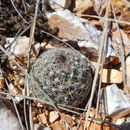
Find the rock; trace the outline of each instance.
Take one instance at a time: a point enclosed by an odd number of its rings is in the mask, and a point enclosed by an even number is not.
[[[91,27],[91,34],[89,34],[91,38],[91,40],[85,41],[78,41],[78,44],[81,50],[82,54],[84,54],[87,58],[88,56],[89,60],[93,61],[97,61],[98,60],[100,45],[100,31],[95,30],[95,31],[94,33],[94,29],[90,26],[89,30]],[[112,46],[110,38],[109,39],[107,45],[108,45],[107,48],[106,59],[105,63],[107,64],[109,62],[114,60],[112,59],[114,59],[116,55],[115,51]],[[107,58],[109,58],[108,62],[107,59]],[[98,33],[99,31],[99,35]]]
[[[21,90],[16,86],[14,84],[10,83],[9,86],[10,90],[12,94],[21,94],[22,92],[22,90]],[[18,97],[15,96],[14,100],[18,102],[20,102],[23,98],[18,96]]]
[[[37,103],[37,107],[42,108],[43,106],[43,104],[39,102]]]
[[[21,66],[25,66],[21,64],[27,64],[28,59],[27,61],[27,59],[29,50],[30,50],[29,41],[30,38],[25,36],[21,36],[19,37],[14,41],[15,38],[14,37],[12,38],[6,38],[6,43],[5,47],[8,47],[7,51],[10,53],[13,53],[11,54],[15,55],[15,59]],[[32,46],[31,57],[30,62],[32,63],[36,58],[39,53],[40,49],[40,43],[34,44],[34,42],[33,40]]]
[[[125,118],[123,117],[124,118],[120,118],[115,121],[117,122],[114,122],[115,124],[120,125],[124,123],[125,122]]]
[[[130,5],[130,4],[129,0],[112,0],[112,3],[116,14],[122,14],[120,15],[124,14],[128,9],[129,11]]]
[[[118,15],[120,14],[121,15],[127,10],[129,10],[130,4],[130,2],[127,0],[112,0],[112,4],[114,8],[116,15],[120,16]],[[113,16],[113,11],[110,7],[111,6],[107,5],[107,2],[106,0],[97,0],[99,1],[95,0],[93,2],[94,6],[94,10],[96,11],[99,16],[102,15],[104,15],[106,9],[106,5],[107,6],[109,7],[109,11],[108,13],[109,17],[112,16]]]
[[[119,31],[117,30],[115,31],[113,31],[112,34],[112,45],[116,52],[116,55],[121,58],[121,52],[122,54],[121,50],[122,46],[120,45],[121,43],[120,39],[119,36],[120,38]],[[130,51],[130,43],[129,45],[130,41],[130,40],[127,35],[124,31],[120,29],[121,37],[122,35],[123,46],[124,48],[123,49],[126,57],[129,53]]]
[[[76,124],[72,118],[73,117],[67,114],[63,114],[64,118],[67,120],[71,127],[73,127],[75,124],[76,126]],[[63,120],[62,118],[61,120]]]
[[[24,55],[28,53],[30,48],[29,47],[29,42],[30,38],[25,36],[20,36],[22,37],[19,37],[14,41],[15,38],[6,38],[6,42],[7,42],[6,46],[10,45],[10,46],[9,49],[10,47],[9,51],[15,55]],[[35,46],[35,50],[37,54],[39,51],[38,47],[39,49],[38,45],[40,45],[38,44],[36,45]],[[33,43],[34,45],[34,40]]]
[[[66,130],[65,124],[64,123],[60,121],[57,121],[51,125],[51,128],[54,130]]]
[[[4,88],[5,84],[5,80],[3,75],[0,74],[0,89]]]
[[[20,75],[15,75],[15,81],[14,82],[15,86],[23,86],[25,84],[25,80],[24,77],[18,76]]]
[[[83,22],[87,22],[87,20],[82,18],[79,18],[74,15],[68,10],[63,10],[65,11],[58,11],[53,13],[49,13],[48,15],[48,19],[50,27],[53,28],[57,27],[59,30],[59,35],[61,38],[65,38],[73,41],[82,40],[88,40],[88,33],[86,29],[82,23]]]
[[[127,86],[130,93],[130,56],[128,56],[126,60],[126,74],[127,82]]]
[[[45,114],[43,113],[41,114],[40,114],[37,116],[39,120],[40,122],[41,120],[41,123],[45,125],[46,123],[47,125],[47,118]]]
[[[77,41],[79,46],[80,46],[81,50],[82,53],[88,55],[86,56],[91,57],[91,59],[96,57],[97,59],[98,55],[98,52],[100,47],[100,43],[101,31],[99,31],[92,25],[88,23],[86,19],[80,18],[74,15],[68,10],[63,10],[65,11],[60,11],[48,14],[48,18],[49,24],[50,25],[52,29],[53,28],[57,27],[59,30],[59,34],[58,32],[59,37],[70,40],[75,41]],[[115,56],[115,52],[112,47],[111,44],[111,40],[109,37],[108,44],[107,57],[111,56]]]
[[[74,8],[74,11],[78,12],[76,13],[81,13],[81,14],[85,12],[85,13],[90,14],[91,11],[92,13],[92,10],[93,4],[91,0],[76,0],[75,3],[76,4],[76,8]]]
[[[46,50],[48,50],[52,49],[57,48],[60,43],[60,41],[56,39],[52,39],[48,42],[43,42],[41,43],[41,47]]]
[[[90,92],[93,79],[93,72],[91,67],[92,67],[88,59],[80,53],[74,50],[75,49],[65,48],[56,48],[58,49],[53,49],[45,52],[39,56],[39,57],[34,63],[31,68],[30,73],[29,85],[33,92],[36,97],[43,99],[45,99],[45,95],[40,92],[39,87],[48,95],[51,99],[60,104],[75,106],[77,106],[83,103],[83,102],[87,97]]]
[[[105,110],[104,110],[109,117],[116,118],[120,118],[126,116],[129,112],[130,114],[130,105],[129,98],[125,95],[124,95],[122,90],[118,88],[116,84],[113,84],[104,88],[103,89],[102,93],[101,100],[100,100],[102,105],[104,106]]]
[[[114,69],[103,69],[102,76],[102,82],[105,83],[122,83],[123,79],[122,81],[122,72]]]
[[[10,83],[9,85],[11,93],[16,94],[21,94],[21,92],[14,84]]]
[[[46,127],[42,130],[52,130],[50,128]]]
[[[71,4],[71,0],[49,0],[49,3],[50,7],[56,11],[59,11],[69,8]]]
[[[130,11],[128,10],[129,11],[125,11],[119,18],[119,20],[123,21],[130,22]],[[126,31],[124,32],[130,33],[130,25],[123,23],[118,23],[124,28],[122,29]]]
[[[34,124],[34,130],[44,130],[44,126],[39,124]]]
[[[54,123],[59,117],[59,114],[55,111],[51,111],[49,114],[49,121],[50,123]]]
[[[6,100],[4,100],[0,99],[0,130],[22,130],[21,126],[16,116],[16,113],[13,112],[11,107],[13,107],[13,105],[10,101]],[[24,127],[23,128],[24,130]]]

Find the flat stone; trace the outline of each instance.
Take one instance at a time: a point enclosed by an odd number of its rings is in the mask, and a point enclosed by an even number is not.
[[[107,115],[112,118],[118,119],[124,117],[129,113],[130,113],[130,106],[129,99],[124,93],[121,89],[118,88],[116,84],[113,84],[104,88],[103,89],[103,93],[101,97],[102,104],[104,107]]]
[[[54,123],[59,117],[58,113],[54,111],[51,111],[49,115],[49,119],[50,123]]]
[[[15,41],[15,38],[14,37],[6,38],[6,46],[10,45],[10,48],[9,46],[8,51],[17,56],[22,55],[27,56],[28,52],[29,52],[30,48],[29,42],[30,38],[25,36],[20,36],[22,37],[18,37]],[[38,54],[40,49],[40,44],[39,43],[35,45],[34,44],[34,40],[32,44],[34,45],[34,49],[35,51],[33,53],[35,52],[35,54]]]
[[[87,30],[84,26],[82,22],[87,22],[87,20],[82,18],[79,18],[74,15],[68,10],[67,9],[63,11],[59,11],[52,13],[48,14],[48,19],[50,27],[53,28],[57,27],[59,30],[59,35],[61,38],[65,38],[73,41],[82,40],[88,40],[88,35],[89,35]]]
[[[64,123],[60,121],[56,121],[55,123],[51,125],[51,128],[54,130],[66,130]]]
[[[126,60],[126,64],[125,62],[126,68],[126,81],[128,82],[126,82],[129,93],[130,91],[130,56],[128,56]]]
[[[47,118],[45,114],[43,113],[41,114],[40,114],[37,116],[38,118],[43,124],[47,124]]]
[[[81,13],[81,14],[85,12],[85,13],[89,13],[91,11],[92,13],[92,8],[93,4],[91,0],[77,0],[75,1],[76,7],[75,9],[74,7],[74,11],[78,12],[76,13]]]
[[[102,82],[105,83],[122,83],[123,79],[122,81],[122,72],[114,69],[103,69],[102,76]]]

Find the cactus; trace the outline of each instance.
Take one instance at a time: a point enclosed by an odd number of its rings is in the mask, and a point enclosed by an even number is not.
[[[38,97],[39,98],[44,99],[44,95],[40,92],[38,88],[40,87],[51,99],[55,101],[59,104],[74,106],[78,106],[83,103],[83,102],[91,91],[92,77],[92,70],[89,62],[87,58],[79,53],[73,49],[67,48],[57,48],[45,52],[39,56],[32,66],[31,70],[30,71],[30,77],[29,84],[33,91],[34,95]]]

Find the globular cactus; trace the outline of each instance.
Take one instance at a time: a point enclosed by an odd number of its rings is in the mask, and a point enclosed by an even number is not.
[[[68,48],[57,48],[45,52],[39,56],[32,66],[31,70],[30,71],[30,77],[29,84],[30,86],[33,90],[34,95],[38,97],[38,98],[45,99],[45,96],[40,92],[38,88],[40,87],[42,91],[44,91],[51,99],[55,101],[59,104],[74,106],[78,106],[83,103],[83,102],[91,91],[91,85],[93,80],[92,77],[92,71],[90,63],[85,56],[82,55],[76,51],[72,49]]]

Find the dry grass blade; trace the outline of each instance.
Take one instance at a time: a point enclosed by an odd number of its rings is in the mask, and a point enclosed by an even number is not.
[[[31,48],[32,44],[32,42],[34,38],[35,29],[36,23],[38,12],[38,11],[40,0],[37,0],[36,3],[35,13],[34,16],[33,21],[31,27],[30,34],[29,47],[28,59],[28,63],[27,67],[29,70],[30,64],[30,55],[32,46]]]
[[[99,54],[98,63],[95,74],[93,82],[92,89],[89,101],[88,108],[86,115],[84,127],[84,130],[86,130],[87,126],[88,119],[90,111],[90,110],[92,103],[93,98],[95,90],[96,90],[96,85],[98,77],[100,66],[100,65],[104,64],[100,61],[102,61],[103,58],[104,60],[103,55],[103,54],[105,50],[103,49],[106,49],[107,42],[108,30],[108,21],[105,21],[104,25],[104,29],[101,36],[100,49]],[[106,8],[106,12],[105,17],[109,18],[108,17],[108,5]],[[107,1],[107,3],[111,3],[109,2]]]
[[[28,30],[30,29],[31,25],[28,26],[26,29],[23,30],[23,31],[19,30],[14,39],[5,49],[5,50],[8,49],[18,39],[18,37],[22,36]],[[20,31],[21,31],[21,32]],[[20,32],[20,33],[19,32]]]
[[[126,83],[127,82],[126,79],[126,68],[125,63],[125,59],[124,55],[125,57],[124,50],[125,52],[124,48],[124,44],[122,38],[122,37],[119,26],[117,21],[116,22],[116,26],[119,33],[119,37],[120,43],[119,42],[120,46],[120,52],[121,58],[122,72],[123,82],[125,89],[126,93],[128,94],[129,93],[128,90]],[[112,12],[113,10],[114,19],[117,20],[115,12],[114,8],[111,1]]]
[[[73,13],[76,15],[81,17],[81,16],[93,18],[97,18],[98,19],[110,21],[120,23],[130,25],[130,22],[119,20],[110,18],[100,17],[102,16],[91,15],[81,14]]]
[[[36,22],[38,13],[39,5],[40,0],[37,0],[36,3],[35,12],[32,24],[30,32],[29,48],[28,57],[28,61],[27,64],[28,62],[27,67],[29,70],[30,64],[30,58],[31,52],[32,44],[34,37]],[[29,105],[29,115],[30,125],[30,129],[33,130],[33,124],[32,117],[31,106],[31,102],[26,103]],[[26,93],[27,91],[27,96],[29,96],[29,92],[28,79],[28,75],[27,77],[26,91],[25,89]],[[26,101],[25,99],[24,101]]]

